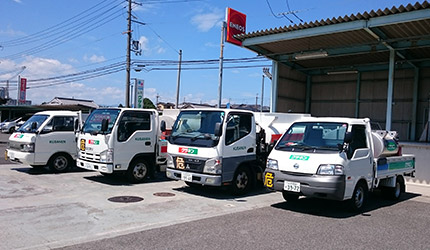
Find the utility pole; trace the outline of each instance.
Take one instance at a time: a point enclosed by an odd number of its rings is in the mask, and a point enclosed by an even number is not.
[[[131,27],[131,18],[132,0],[128,0],[128,16],[127,35],[127,47],[126,66],[126,86],[125,91],[126,89],[125,98],[125,107],[129,108],[130,106],[130,101],[129,103],[130,97],[130,76],[131,52],[131,38],[132,34]]]
[[[222,24],[221,35],[220,51],[219,68],[219,77],[218,96],[218,108],[221,108],[222,94],[222,84],[223,66],[223,59],[224,39],[226,23],[224,20]]]
[[[180,107],[179,106],[179,100],[180,84],[181,67],[182,59],[182,50],[179,50],[179,60],[178,71],[177,84],[176,101],[176,108]]]
[[[260,112],[263,112],[264,98],[264,80],[265,76],[263,73],[262,78],[262,83],[261,98],[261,103]]]

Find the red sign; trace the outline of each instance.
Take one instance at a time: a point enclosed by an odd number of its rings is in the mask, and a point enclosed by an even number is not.
[[[246,32],[246,15],[230,8],[228,8],[227,11],[227,30],[226,41],[240,46],[242,45],[242,42],[234,38],[233,36],[238,34],[242,34]]]
[[[25,78],[20,78],[20,82],[19,97],[19,103],[25,103],[26,99],[26,89],[27,79]]]

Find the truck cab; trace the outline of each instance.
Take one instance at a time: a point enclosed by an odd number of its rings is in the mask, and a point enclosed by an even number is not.
[[[43,167],[48,165],[51,170],[55,172],[64,172],[74,166],[74,161],[77,157],[75,136],[74,127],[75,122],[78,118],[78,112],[66,111],[45,111],[37,113],[31,117],[15,132],[9,138],[8,147],[4,156],[12,161],[28,164],[34,167]]]
[[[414,172],[414,156],[397,156],[396,144],[387,148],[393,152],[382,155],[375,147],[374,136],[369,119],[339,118],[308,118],[294,123],[282,136],[268,157],[264,185],[270,189],[282,191],[284,198],[288,201],[295,201],[301,196],[338,200],[349,200],[352,208],[359,211],[364,204],[368,192],[380,187],[394,188],[397,181],[404,187],[403,176]],[[387,170],[393,162],[397,162],[397,167],[392,166],[391,171],[382,171],[382,163],[387,164]]]
[[[154,173],[157,164],[161,164],[163,160],[159,158],[160,144],[158,140],[160,135],[159,124],[159,117],[157,111],[148,109],[116,108],[106,108],[93,111],[87,119],[79,133],[78,140],[79,156],[76,163],[78,167],[99,172],[105,175],[111,174],[115,172],[124,172],[130,181],[135,183],[144,181],[150,175]]]
[[[168,138],[168,156],[166,173],[168,178],[185,181],[189,185],[230,186],[234,194],[245,194],[258,180],[262,181],[262,176],[268,151],[266,139],[275,131],[279,132],[275,129],[281,127],[286,130],[293,120],[303,115],[285,114],[276,114],[258,115],[261,121],[260,126],[256,120],[256,114],[250,111],[227,109],[201,109],[197,110],[182,110],[173,126],[171,134]],[[279,119],[286,116],[290,119]]]

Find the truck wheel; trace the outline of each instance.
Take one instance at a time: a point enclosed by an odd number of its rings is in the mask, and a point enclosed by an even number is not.
[[[356,186],[353,193],[352,197],[349,201],[348,200],[350,209],[355,212],[358,212],[362,210],[364,206],[367,201],[367,197],[368,193],[367,188],[362,182],[359,182]]]
[[[284,197],[285,201],[290,202],[292,203],[297,201],[299,199],[299,195],[290,193],[286,191],[282,191],[283,199]]]
[[[247,193],[250,189],[252,185],[253,181],[251,180],[253,180],[251,172],[248,168],[244,167],[239,167],[236,171],[233,179],[231,189],[232,189],[232,193],[236,195],[241,195]]]
[[[8,132],[11,133],[13,133],[15,131],[15,127],[11,127]]]
[[[144,181],[148,175],[150,170],[150,166],[149,165],[144,159],[139,159],[139,158],[132,161],[129,166],[126,174],[129,181],[133,183],[139,183]]]
[[[48,166],[50,170],[56,173],[59,173],[66,172],[71,165],[73,160],[72,159],[69,155],[62,153],[58,153],[51,157],[48,163]]]
[[[394,200],[398,200],[403,192],[405,191],[405,187],[404,180],[401,176],[398,176],[396,179],[395,187],[385,187],[383,191],[385,196],[389,199]]]

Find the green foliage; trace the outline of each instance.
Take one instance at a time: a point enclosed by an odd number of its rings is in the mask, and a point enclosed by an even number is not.
[[[146,98],[144,98],[143,102],[144,108],[149,109],[156,109],[155,105],[153,103],[150,99]]]

